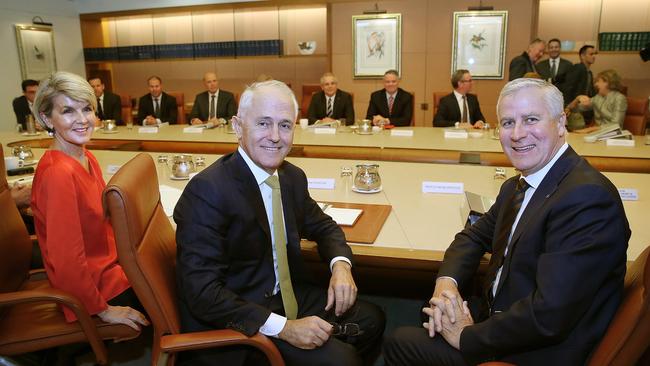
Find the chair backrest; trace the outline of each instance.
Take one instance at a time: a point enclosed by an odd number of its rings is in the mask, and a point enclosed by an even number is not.
[[[124,123],[132,122],[133,118],[132,113],[132,103],[130,95],[120,95],[121,105],[121,116]]]
[[[440,103],[440,99],[446,95],[450,93],[448,92],[433,92],[433,113],[434,117],[436,112]]]
[[[412,98],[412,117],[410,122],[410,126],[414,126],[415,122],[415,112],[416,108],[415,93],[411,92]]]
[[[176,101],[177,109],[177,119],[176,123],[179,124],[186,124],[185,108],[184,107],[185,104],[184,99],[184,93],[182,92],[168,92],[166,93],[174,97],[175,97]]]
[[[302,98],[300,106],[301,106],[301,118],[307,118],[308,114],[308,110],[310,105],[313,94],[321,90],[320,84],[303,84],[302,89]]]
[[[638,257],[628,269],[625,279],[625,295],[603,338],[591,357],[588,366],[634,365],[643,354],[650,344],[650,247],[647,247]]]
[[[150,155],[141,153],[127,163],[112,177],[104,191],[103,198],[104,207],[108,214],[114,230],[119,261],[127,276],[137,296],[146,310],[154,325],[154,342],[159,342],[160,337],[165,334],[177,334],[180,330],[176,293],[175,270],[176,250],[175,233],[161,205],[159,188],[155,165]]]
[[[6,179],[3,150],[2,145],[0,145],[0,212],[2,212],[2,219],[0,219],[0,293],[13,292],[20,288],[23,283],[28,279],[32,249],[32,245],[29,235],[22,219],[13,199]],[[0,318],[3,314],[1,308],[0,310]]]
[[[649,115],[648,110],[649,102],[648,98],[641,98],[627,97],[627,109],[624,121],[624,129],[629,130],[634,135],[644,135],[647,124]]]

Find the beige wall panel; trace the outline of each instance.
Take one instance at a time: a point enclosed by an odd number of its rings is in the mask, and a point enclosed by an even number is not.
[[[629,32],[650,31],[650,0],[602,0],[602,19],[600,25],[600,32]]]
[[[576,41],[576,50],[586,43],[593,43],[597,38],[600,13],[601,0],[540,0],[538,32],[539,36],[544,39],[557,38]]]
[[[116,42],[115,46],[124,46],[149,45],[154,43],[153,28],[152,18],[149,14],[142,16],[132,16],[116,18],[115,23],[116,37],[115,35]]]
[[[153,26],[154,44],[168,44],[189,43],[193,43],[192,24],[192,17],[190,12],[185,12],[183,13],[168,14],[158,15],[154,15],[153,20]]]
[[[117,46],[117,38],[116,23],[114,18],[108,18],[106,19],[102,19],[101,24],[102,22],[102,29],[103,35],[104,47],[113,47]]]
[[[326,5],[322,5],[281,7],[279,13],[280,38],[284,40],[284,55],[300,55],[297,42],[316,41],[316,48],[314,54],[323,55],[327,54],[327,10]]]
[[[278,15],[278,11],[276,7],[266,7],[262,8],[248,8],[236,9],[234,13],[235,37],[236,40],[258,40],[277,39],[279,38]]]
[[[192,22],[194,42],[219,42],[232,41],[235,39],[234,34],[234,17],[233,10],[230,9],[226,10],[216,10],[205,12],[192,12]]]

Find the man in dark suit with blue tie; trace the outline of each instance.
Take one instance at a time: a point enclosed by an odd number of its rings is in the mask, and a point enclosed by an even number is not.
[[[313,124],[318,120],[327,123],[337,120],[345,119],[345,125],[350,125],[355,123],[355,116],[352,97],[349,93],[338,89],[338,80],[334,74],[330,73],[325,73],[320,79],[321,91],[314,94],[311,100],[308,111],[308,118],[309,124]]]
[[[160,77],[156,76],[150,76],[147,81],[150,93],[143,96],[139,99],[138,106],[138,111],[137,122],[146,125],[157,125],[164,122],[168,122],[174,125],[177,121],[177,105],[176,98],[162,91],[162,81]]]
[[[459,69],[452,74],[451,83],[454,89],[452,93],[441,98],[435,115],[433,121],[433,127],[445,127],[454,126],[456,122],[461,122],[459,127],[466,128],[472,126],[475,128],[483,128],[485,124],[478,100],[477,96],[470,93],[473,83],[472,77],[469,70]]]
[[[395,70],[389,70],[384,73],[383,80],[384,88],[372,93],[367,111],[366,118],[372,121],[374,125],[384,125],[388,124],[396,126],[407,126],[411,125],[413,114],[413,98],[411,93],[405,91],[399,87],[400,79],[398,72]]]
[[[222,118],[229,122],[236,112],[236,102],[233,94],[219,88],[219,79],[216,73],[212,72],[207,72],[202,79],[207,90],[195,96],[194,104],[190,116],[191,124],[200,124]]]
[[[239,140],[239,147],[236,152],[226,155],[194,177],[188,184],[175,209],[174,219],[177,224],[177,278],[182,331],[191,331],[231,328],[249,336],[261,332],[277,345],[287,365],[351,365],[372,364],[383,332],[384,316],[379,307],[356,299],[357,289],[351,272],[352,254],[342,231],[309,195],[305,173],[284,159],[291,149],[298,106],[292,91],[282,82],[273,80],[252,84],[241,96],[238,114],[233,119],[233,127]],[[227,365],[256,364],[254,351],[244,348],[219,348],[185,355],[187,365]],[[310,282],[309,269],[302,258],[300,244],[301,238],[316,241],[321,258],[329,264],[332,273],[328,289],[323,289]]]
[[[615,186],[567,144],[562,95],[556,87],[546,81],[535,79],[518,79],[507,84],[501,92],[497,106],[502,148],[512,164],[521,173],[504,182],[493,206],[474,224],[458,233],[445,254],[430,303],[423,311],[428,318],[423,327],[399,328],[386,342],[384,352],[387,365],[471,365],[489,360],[499,360],[519,365],[584,365],[605,332],[621,301],[626,269],[626,252],[631,232],[619,194]],[[485,252],[491,255],[480,297],[464,302],[459,291],[470,285]]]

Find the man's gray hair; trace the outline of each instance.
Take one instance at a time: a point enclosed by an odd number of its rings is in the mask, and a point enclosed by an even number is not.
[[[87,80],[80,76],[69,72],[60,71],[52,74],[41,82],[37,91],[33,105],[33,113],[38,123],[46,130],[50,131],[45,122],[42,118],[41,113],[50,118],[51,116],[54,104],[53,99],[60,95],[64,95],[71,99],[80,102],[85,102],[92,106],[93,110],[97,110],[97,100],[93,90]]]
[[[559,89],[552,84],[544,80],[531,78],[519,78],[507,83],[501,91],[497,103],[497,114],[499,117],[499,110],[502,100],[505,98],[513,95],[524,89],[531,88],[540,89],[543,93],[543,99],[546,106],[552,117],[556,119],[561,117],[563,111],[564,101],[563,96]]]
[[[298,104],[295,96],[291,89],[282,81],[274,80],[267,80],[269,81],[257,82],[249,85],[240,97],[239,106],[237,116],[243,120],[247,112],[249,112],[252,107],[252,105],[255,94],[264,89],[273,89],[276,93],[285,94],[290,97],[294,107],[294,122],[298,115]]]

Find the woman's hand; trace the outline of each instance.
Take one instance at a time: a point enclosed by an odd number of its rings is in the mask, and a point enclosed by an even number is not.
[[[113,324],[124,324],[138,331],[140,330],[140,325],[147,326],[150,324],[144,315],[138,311],[130,307],[120,306],[114,306],[108,305],[108,308],[97,315],[105,322]]]

